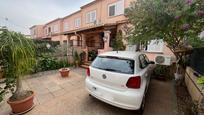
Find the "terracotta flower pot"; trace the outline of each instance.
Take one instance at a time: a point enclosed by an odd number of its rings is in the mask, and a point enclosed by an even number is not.
[[[60,73],[62,77],[68,77],[69,75],[69,73],[70,69],[68,68],[63,68],[59,70]]]
[[[35,92],[31,91],[32,93],[33,94],[28,97],[22,100],[16,101],[11,101],[8,99],[7,103],[9,104],[11,108],[13,113],[16,114],[21,114],[27,112],[32,109],[32,108],[34,105],[33,98],[34,100],[34,93]]]

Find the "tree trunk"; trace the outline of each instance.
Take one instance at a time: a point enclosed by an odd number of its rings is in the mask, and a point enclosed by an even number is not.
[[[19,92],[20,94],[23,90],[22,85],[22,81],[20,77],[17,78],[16,86],[16,90],[14,94],[19,95]]]
[[[20,77],[18,77],[16,83],[16,91],[14,93],[10,98],[11,102],[13,100],[14,101],[20,99],[25,95],[27,95],[24,93],[27,93],[23,90],[22,85],[22,81]]]

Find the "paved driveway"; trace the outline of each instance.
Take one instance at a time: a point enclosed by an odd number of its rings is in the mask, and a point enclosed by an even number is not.
[[[136,111],[130,111],[117,108],[102,102],[94,98],[89,96],[85,88],[84,79],[85,81],[85,69],[74,69],[70,74],[70,78],[61,78],[58,72],[54,71],[43,73],[37,74],[30,78],[24,80],[23,84],[26,89],[31,89],[35,91],[36,95],[35,102],[36,106],[33,110],[27,113],[27,115],[136,115]],[[147,101],[145,110],[143,115],[172,115],[173,107],[173,95],[172,91],[171,82],[164,82],[153,80],[151,82],[149,91],[147,97]],[[9,105],[4,102],[0,104],[0,115],[8,115],[10,111]]]

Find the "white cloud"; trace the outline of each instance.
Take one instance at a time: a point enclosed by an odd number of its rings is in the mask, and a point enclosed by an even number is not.
[[[25,34],[29,34],[29,27],[30,27],[37,24],[43,24],[48,22],[54,19],[68,15],[73,12],[79,9],[80,7],[81,6],[89,2],[94,1],[92,0],[75,0],[73,3],[73,0],[0,0],[0,26],[8,26],[10,30],[11,29],[15,31],[21,32]],[[5,18],[8,18],[8,21],[5,21]]]

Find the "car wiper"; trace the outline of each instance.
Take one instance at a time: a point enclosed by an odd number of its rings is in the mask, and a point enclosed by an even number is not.
[[[117,70],[111,69],[105,69],[103,70],[110,71],[119,72]]]

